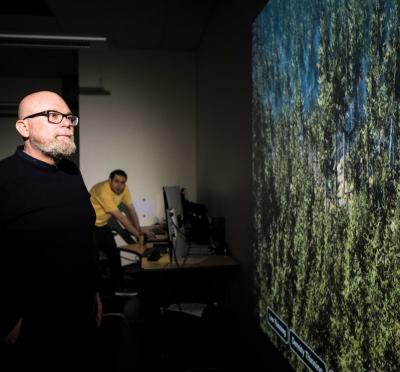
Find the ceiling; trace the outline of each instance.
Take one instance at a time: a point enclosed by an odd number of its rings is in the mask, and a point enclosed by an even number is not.
[[[193,51],[198,48],[218,0],[118,0],[106,1],[34,0],[21,0],[19,1],[2,1],[0,5],[0,32],[10,32],[42,34],[98,36],[107,37],[107,44],[109,48],[127,48],[161,50],[188,51]]]
[[[107,1],[33,0],[12,1],[0,2],[0,34],[13,34],[69,36],[102,37],[107,39],[106,43],[102,43],[100,47],[115,48],[132,48],[138,50],[186,51],[194,51],[198,49],[209,21],[219,0],[111,0]],[[0,76],[15,77],[23,77],[37,76],[50,77],[76,74],[77,66],[76,50],[70,48],[30,47],[25,46],[13,47],[5,46],[0,43]]]

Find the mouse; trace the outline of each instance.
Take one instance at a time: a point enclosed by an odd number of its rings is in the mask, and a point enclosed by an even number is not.
[[[158,250],[154,250],[148,255],[147,260],[150,261],[157,261],[159,260],[161,256],[159,251]]]

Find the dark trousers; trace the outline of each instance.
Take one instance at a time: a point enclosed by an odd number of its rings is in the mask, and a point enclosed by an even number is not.
[[[122,287],[123,281],[123,272],[121,264],[120,254],[119,250],[116,245],[114,237],[110,228],[107,224],[106,226],[98,227],[96,226],[94,229],[94,243],[96,248],[98,252],[103,252],[107,259],[109,269],[113,288],[114,290],[119,287]]]

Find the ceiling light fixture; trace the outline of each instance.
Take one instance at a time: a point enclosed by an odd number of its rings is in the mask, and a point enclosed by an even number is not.
[[[17,102],[5,101],[0,101],[0,117],[13,117],[15,118],[18,114],[18,108],[19,104]]]
[[[85,87],[79,87],[79,94],[82,95],[103,95],[101,96],[107,95],[111,95],[111,92],[105,89],[104,87],[100,86],[96,86],[90,87],[92,86],[87,86]]]
[[[74,49],[104,47],[106,46],[107,41],[107,37],[85,36],[61,35],[31,34],[5,33],[0,33],[0,47],[21,47],[44,48]]]

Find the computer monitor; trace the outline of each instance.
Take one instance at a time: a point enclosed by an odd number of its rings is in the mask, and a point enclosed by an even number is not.
[[[163,187],[164,202],[166,215],[167,230],[168,232],[171,260],[173,262],[181,263],[200,262],[201,258],[210,254],[209,233],[205,211],[202,205],[189,202],[185,199],[183,191],[179,186],[170,186],[168,187]]]
[[[175,262],[180,260],[187,255],[187,247],[185,235],[185,231],[183,223],[184,219],[183,210],[181,188],[178,186],[164,186],[163,189],[164,203],[166,218],[168,237],[170,244],[170,249],[171,261]]]

